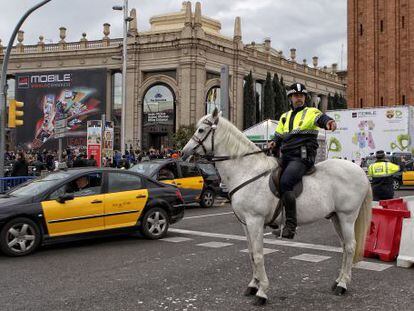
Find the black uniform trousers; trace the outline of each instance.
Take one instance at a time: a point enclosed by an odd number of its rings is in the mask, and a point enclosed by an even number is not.
[[[293,154],[294,155],[284,154],[282,156],[282,165],[283,171],[280,182],[280,190],[282,194],[288,191],[293,191],[294,186],[301,181],[303,176],[305,175],[307,171],[314,163],[313,161],[306,159],[302,159],[300,156]]]

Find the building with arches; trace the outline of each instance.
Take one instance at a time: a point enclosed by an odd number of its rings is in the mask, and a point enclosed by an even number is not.
[[[251,71],[255,80],[256,88],[260,95],[267,72],[276,73],[283,78],[286,85],[295,82],[304,83],[310,92],[313,104],[324,110],[327,106],[327,95],[337,93],[345,95],[346,89],[346,77],[338,74],[336,63],[329,67],[318,67],[318,57],[313,57],[311,67],[305,60],[299,63],[296,59],[296,50],[292,47],[289,57],[271,46],[271,40],[267,38],[261,43],[243,43],[242,37],[241,18],[235,17],[233,37],[226,37],[220,32],[222,23],[201,14],[201,4],[197,2],[193,11],[191,2],[184,2],[180,11],[173,13],[155,16],[150,19],[151,28],[147,31],[139,31],[137,25],[137,15],[134,8],[130,13],[132,20],[129,24],[128,37],[128,53],[126,77],[127,100],[126,107],[126,136],[125,141],[129,147],[146,149],[150,147],[172,146],[168,133],[176,131],[179,126],[194,124],[197,120],[216,106],[220,106],[220,70],[223,65],[228,65],[230,78],[229,83],[230,96],[229,105],[229,118],[238,128],[243,129],[243,85],[245,76]],[[9,77],[26,72],[39,72],[82,69],[83,70],[102,68],[106,69],[106,116],[108,120],[114,120],[116,126],[115,133],[119,136],[122,53],[122,38],[110,38],[110,24],[103,24],[103,39],[90,41],[84,32],[79,42],[65,42],[66,28],[60,27],[60,41],[55,44],[46,44],[40,35],[38,45],[24,45],[24,31],[18,33],[18,43],[14,48],[9,65]],[[0,62],[3,56],[3,48],[0,47]],[[115,145],[120,142],[116,135]]]

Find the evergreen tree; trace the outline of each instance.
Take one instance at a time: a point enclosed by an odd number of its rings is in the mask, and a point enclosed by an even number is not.
[[[256,114],[256,108],[254,94],[253,83],[253,79],[251,71],[247,77],[246,76],[243,92],[243,112],[244,118],[243,123],[244,129],[248,128],[255,124]]]
[[[340,94],[339,97],[339,108],[337,109],[347,109],[347,103],[345,97]]]
[[[281,92],[283,99],[283,112],[286,112],[290,110],[290,105],[289,100],[287,96],[287,89],[284,83],[283,77],[281,77],[280,82],[280,86]]]
[[[176,132],[171,134],[169,136],[173,143],[178,149],[182,149],[191,138],[193,136],[196,129],[195,124],[190,124],[192,125],[182,125],[178,128]]]
[[[333,109],[341,109],[340,106],[340,100],[339,95],[336,91],[333,98]]]
[[[266,81],[265,79],[264,88],[263,110],[263,119],[271,119],[275,118],[275,92],[273,88],[271,75],[270,72],[267,72]]]
[[[283,114],[284,110],[285,103],[284,102],[284,97],[282,93],[282,87],[280,84],[279,79],[277,73],[275,73],[273,77],[272,84],[273,89],[274,93],[274,119],[279,120],[281,115]]]
[[[255,90],[255,96],[256,112],[256,116],[254,124],[256,124],[262,121],[261,101],[261,98],[259,93]]]
[[[327,110],[332,110],[336,109],[334,107],[333,101],[333,98],[329,93],[328,96],[328,105]]]

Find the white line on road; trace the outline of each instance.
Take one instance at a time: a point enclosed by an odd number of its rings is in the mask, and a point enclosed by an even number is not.
[[[263,243],[267,244],[283,246],[289,247],[310,249],[315,250],[319,250],[338,253],[342,253],[342,247],[337,247],[322,245],[297,242],[284,241],[286,240],[269,239],[265,238]],[[210,237],[227,239],[243,241],[247,241],[245,236],[225,234],[214,233],[204,232],[174,228],[170,228],[169,231],[172,232],[197,236]]]
[[[183,220],[189,219],[193,219],[209,217],[219,216],[233,214],[233,212],[228,212],[224,213],[219,213],[203,215],[195,216],[184,217]]]

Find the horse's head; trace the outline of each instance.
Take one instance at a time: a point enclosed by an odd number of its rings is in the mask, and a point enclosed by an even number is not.
[[[205,116],[198,122],[196,131],[192,137],[187,143],[184,147],[182,151],[183,159],[185,159],[189,156],[194,154],[203,155],[207,155],[209,154],[214,155],[214,139],[217,128],[219,121],[220,116],[217,108],[215,108],[213,113]]]

